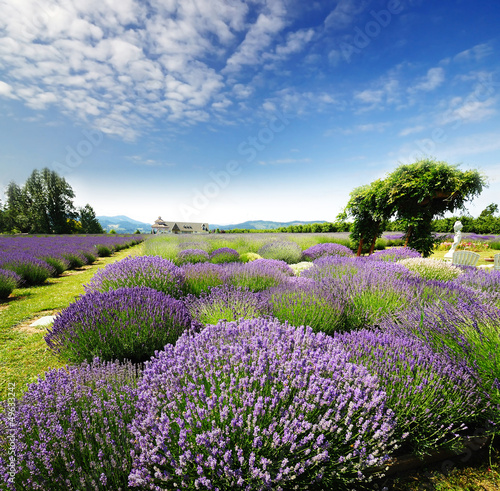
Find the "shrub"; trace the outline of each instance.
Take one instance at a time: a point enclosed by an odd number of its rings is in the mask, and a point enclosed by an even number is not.
[[[0,268],[10,270],[14,272],[22,278],[22,286],[28,286],[42,284],[52,275],[54,271],[49,264],[42,260],[35,257],[28,253],[22,252],[16,252],[14,253],[4,253],[0,259]]]
[[[261,256],[259,254],[251,252],[247,252],[240,255],[240,260],[245,263],[253,261],[259,259],[261,259]]]
[[[427,280],[450,281],[462,274],[462,270],[459,268],[443,261],[426,258],[408,258],[400,261],[399,263],[417,274],[424,279]]]
[[[61,274],[69,268],[69,263],[63,258],[58,258],[49,256],[45,256],[41,258],[41,259],[47,263],[53,269],[54,273],[54,275],[59,275]]]
[[[226,281],[227,275],[225,269],[220,265],[208,263],[203,263],[191,264],[187,264],[182,266],[185,279],[184,288],[184,292],[187,294],[192,294],[197,296],[213,287],[222,285]]]
[[[261,247],[258,252],[261,257],[265,259],[272,259],[284,261],[288,264],[294,264],[300,262],[302,255],[302,250],[295,242],[291,242],[276,240]]]
[[[68,265],[68,269],[74,269],[79,268],[83,266],[87,263],[87,260],[82,257],[81,255],[73,253],[63,253],[62,255],[65,260],[67,261]]]
[[[132,364],[106,363],[96,360],[91,364],[83,364],[49,371],[35,383],[29,385],[28,389],[14,406],[5,404],[6,411],[0,414],[0,475],[5,482],[9,482],[9,442],[13,440],[16,446],[15,475],[9,489],[51,490],[76,489],[127,489],[128,478],[131,468],[131,445],[127,427],[135,413],[137,370]]]
[[[267,489],[300,488],[321,480],[322,489],[342,489],[343,485],[363,477],[362,472],[368,467],[381,464],[387,459],[387,452],[392,449],[393,413],[385,408],[385,394],[379,390],[376,377],[371,376],[364,367],[348,363],[346,353],[328,336],[262,319],[255,319],[232,323],[221,322],[215,326],[209,326],[196,336],[183,335],[175,346],[168,345],[147,364],[141,382],[137,415],[130,428],[135,440],[134,461],[129,483],[146,489],[171,488]]]
[[[409,258],[419,258],[423,256],[417,251],[409,247],[395,247],[392,248],[374,252],[369,258],[372,260],[394,262]]]
[[[236,250],[227,247],[223,247],[215,250],[210,254],[210,261],[215,264],[220,264],[240,261],[239,254]]]
[[[47,344],[51,350],[74,363],[91,360],[96,356],[103,360],[131,360],[135,362],[143,362],[151,357],[155,350],[162,349],[165,344],[174,343],[183,331],[191,327],[191,318],[188,311],[182,302],[150,288],[122,288],[105,292],[95,292],[84,295],[56,316],[54,323],[45,337]]]
[[[436,445],[453,446],[460,434],[464,432],[469,424],[473,425],[482,419],[488,403],[477,386],[477,380],[469,367],[444,353],[436,352],[425,342],[412,335],[390,332],[362,330],[335,336],[351,355],[351,361],[366,366],[370,372],[378,376],[382,389],[387,393],[387,405],[396,413],[397,425],[396,433],[399,440],[405,442],[412,452],[420,453],[435,450]]]
[[[296,327],[305,326],[310,326],[314,332],[332,333],[345,328],[346,300],[338,296],[334,296],[324,285],[313,282],[303,282],[299,285],[290,283],[273,289],[269,292],[269,298],[272,308],[272,315],[281,322],[288,322]]]
[[[296,264],[294,264],[290,265],[290,267],[293,271],[295,276],[300,276],[301,273],[306,270],[309,269],[314,266],[312,262],[304,261],[303,261]]]
[[[105,268],[98,270],[91,280],[89,284],[85,285],[85,292],[102,292],[123,287],[150,287],[177,298],[181,296],[184,283],[184,275],[182,269],[175,265],[171,261],[155,256],[145,256],[129,257],[114,263],[108,264]]]
[[[0,300],[7,299],[14,289],[18,287],[22,281],[21,277],[13,271],[4,269],[0,269]]]
[[[499,357],[494,355],[500,351],[500,309],[480,303],[476,304],[461,302],[458,306],[443,299],[439,302],[435,302],[417,309],[410,309],[401,313],[395,321],[382,323],[381,329],[398,331],[405,335],[415,335],[421,338],[439,352],[454,355],[457,359],[465,361],[476,376],[476,384],[491,397],[491,403],[488,418],[484,418],[487,424],[488,420],[498,429],[500,422],[500,364]]]
[[[236,286],[247,288],[252,291],[262,291],[272,287],[278,286],[284,282],[291,276],[293,276],[293,270],[285,263],[281,261],[260,259],[244,264],[234,264],[226,266],[226,272],[228,276],[228,282]]]
[[[349,257],[353,256],[351,249],[343,245],[335,243],[321,243],[308,248],[308,249],[303,252],[303,257],[305,260],[312,261],[319,258],[324,256],[331,255],[345,256]]]
[[[206,251],[199,249],[186,249],[179,252],[177,259],[180,264],[189,263],[196,263],[205,262],[209,260],[209,255]]]
[[[98,255],[101,257],[107,257],[111,256],[112,252],[112,249],[106,246],[101,244],[98,244],[94,247],[96,247]]]
[[[485,271],[484,269],[476,268],[470,268],[465,271],[453,281],[455,284],[473,288],[473,289],[487,293],[490,297],[497,300],[498,307],[500,307],[500,271]]]
[[[87,264],[91,264],[95,262],[97,258],[95,255],[88,251],[82,251],[82,255],[85,259]]]
[[[224,286],[212,288],[209,292],[203,292],[199,298],[191,295],[186,298],[186,303],[191,315],[195,320],[204,325],[215,324],[220,320],[233,321],[243,318],[248,319],[264,316],[270,314],[270,306],[266,297],[259,293],[255,293],[243,288],[230,285],[224,285]]]

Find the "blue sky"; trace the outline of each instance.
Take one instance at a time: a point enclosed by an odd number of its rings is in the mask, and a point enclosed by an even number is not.
[[[168,220],[185,220],[224,224],[253,220],[334,220],[354,188],[382,177],[399,165],[427,156],[484,172],[490,184],[467,208],[475,217],[490,202],[500,203],[500,33],[500,3],[496,0],[439,0],[347,0],[306,2],[299,0],[90,0],[1,0],[0,37],[0,182],[2,189],[12,180],[22,184],[34,168],[50,167],[66,178],[76,193],[75,205],[91,204],[98,215],[123,215],[151,223],[159,215]]]

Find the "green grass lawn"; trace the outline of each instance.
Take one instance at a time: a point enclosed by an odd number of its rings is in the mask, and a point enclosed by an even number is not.
[[[9,383],[15,383],[15,395],[19,397],[26,388],[26,384],[36,381],[38,376],[50,368],[58,368],[66,365],[51,353],[47,348],[44,338],[47,328],[29,328],[29,324],[40,317],[58,312],[66,307],[84,292],[83,284],[87,284],[97,270],[108,264],[124,258],[129,255],[138,255],[142,250],[143,245],[139,244],[130,248],[122,250],[107,258],[99,258],[94,264],[75,271],[67,271],[62,277],[50,278],[44,285],[28,288],[22,288],[16,289],[8,300],[0,304],[0,368],[2,375],[0,382],[0,400],[4,400],[7,396],[7,388]]]

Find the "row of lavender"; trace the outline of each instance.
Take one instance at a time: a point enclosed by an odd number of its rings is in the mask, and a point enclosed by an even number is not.
[[[73,269],[94,262],[98,256],[105,257],[111,255],[113,251],[122,250],[143,240],[141,236],[93,235],[86,236],[80,235],[50,236],[8,236],[0,235],[0,299],[6,299],[16,287],[42,284],[51,276],[56,276],[69,269]]]
[[[0,435],[11,431],[17,446],[15,465],[10,467],[7,455],[0,450],[0,471],[9,489],[182,489],[332,489],[340,489],[377,476],[373,473],[398,452],[425,452],[437,445],[453,446],[464,434],[493,432],[500,422],[500,366],[496,354],[500,347],[500,272],[460,268],[424,259],[409,249],[386,250],[366,259],[340,255],[338,246],[324,244],[307,251],[317,258],[299,269],[277,260],[259,259],[243,263],[234,261],[215,264],[206,261],[179,266],[159,257],[131,257],[100,270],[86,287],[86,293],[59,316],[45,339],[51,350],[74,363],[66,369],[50,371],[16,403],[14,418],[0,417]]]

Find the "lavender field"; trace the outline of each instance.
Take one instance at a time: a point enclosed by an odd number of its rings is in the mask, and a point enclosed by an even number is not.
[[[6,299],[17,286],[27,286],[43,284],[50,277],[57,276],[67,270],[93,263],[97,257],[105,257],[111,255],[113,251],[117,251],[138,243],[144,239],[140,236],[94,235],[78,235],[48,236],[20,235],[14,236],[0,235],[0,299]]]
[[[0,436],[0,456],[1,489],[284,489],[371,489],[400,454],[426,455],[438,448],[456,448],[467,435],[494,435],[500,422],[500,333],[500,270],[452,266],[439,260],[423,259],[418,252],[402,247],[382,248],[369,257],[355,257],[347,240],[309,234],[264,236],[252,235],[155,237],[146,241],[143,256],[129,257],[100,269],[85,287],[86,293],[59,314],[44,338],[49,349],[68,364],[65,369],[50,370],[0,415]],[[15,441],[15,458],[10,460],[9,441]],[[48,256],[44,251],[33,259],[41,262]]]

